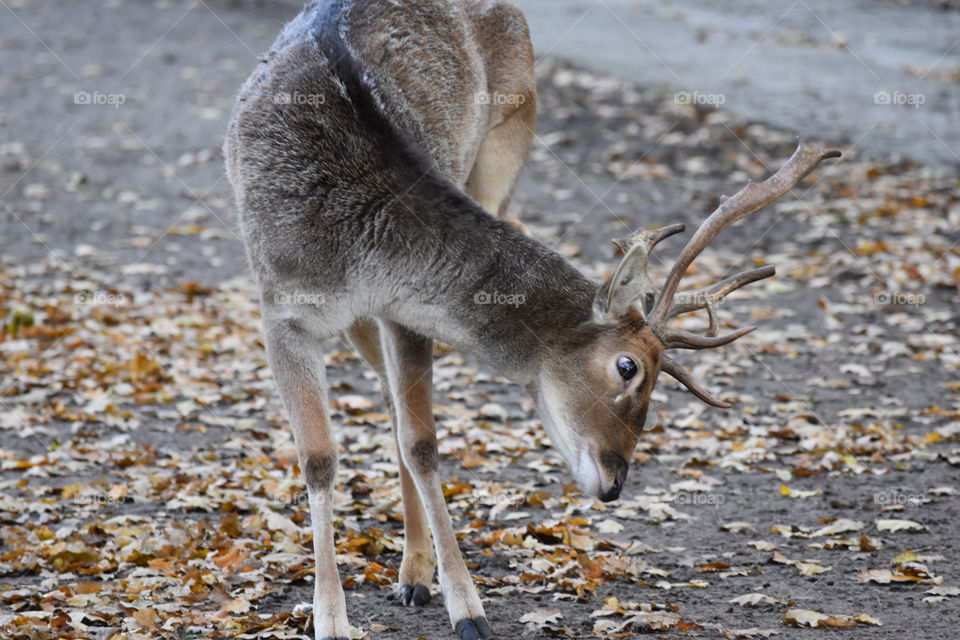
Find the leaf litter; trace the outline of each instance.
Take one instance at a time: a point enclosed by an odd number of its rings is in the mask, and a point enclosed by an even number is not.
[[[875,612],[828,614],[802,607],[810,586],[832,574],[857,586],[866,602],[890,589],[915,589],[927,605],[940,606],[960,594],[939,575],[950,560],[912,543],[944,529],[937,505],[956,504],[952,484],[902,489],[881,484],[892,472],[960,464],[960,382],[956,313],[944,303],[960,284],[960,256],[954,240],[960,217],[955,181],[908,161],[859,158],[855,152],[821,178],[811,180],[802,204],[785,198],[771,213],[802,222],[774,254],[750,253],[748,261],[781,265],[779,276],[738,294],[718,312],[723,323],[750,318],[762,326],[751,337],[695,364],[738,407],[730,413],[709,412],[663,379],[655,398],[663,405],[634,462],[660,467],[665,476],[635,483],[619,502],[607,506],[578,493],[544,435],[528,399],[493,391],[505,384],[460,354],[437,348],[435,411],[447,479],[443,488],[468,561],[489,568],[473,574],[483,597],[491,601],[525,593],[594,608],[586,623],[550,605],[514,613],[517,622],[552,636],[628,637],[631,633],[715,631],[726,637],[771,637],[783,626],[842,628],[880,624]],[[310,611],[289,601],[289,593],[309,592],[313,569],[308,509],[290,434],[285,425],[260,341],[256,298],[245,276],[210,286],[187,281],[146,289],[130,276],[162,276],[164,269],[146,264],[122,271],[61,259],[1,268],[3,385],[0,389],[0,579],[0,627],[5,638],[153,638],[157,637],[288,638],[310,632]],[[550,62],[541,71],[542,98],[550,107],[542,146],[533,149],[530,172],[543,186],[563,184],[571,164],[585,177],[623,179],[623,185],[655,194],[685,194],[672,208],[709,209],[722,185],[760,177],[792,148],[793,134],[729,121],[727,114],[673,104],[669,97]],[[371,378],[342,343],[333,343],[327,359],[333,388],[330,407],[342,448],[336,498],[337,554],[348,595],[392,589],[403,549],[398,483],[387,419]],[[688,591],[700,599],[762,573],[778,577],[777,595],[755,592],[724,600],[763,616],[761,628],[734,613],[722,624],[687,617]],[[765,478],[756,499],[785,502],[777,519],[727,513],[721,522],[710,515],[738,497],[740,479]],[[849,359],[825,371],[796,369],[797,388],[772,380],[762,390],[742,383],[830,349]],[[721,537],[727,552],[700,555],[674,534],[658,547],[646,545],[644,531],[674,532],[689,525]],[[744,256],[722,246],[704,256],[688,279],[691,287],[720,279]],[[873,392],[885,377],[901,380],[931,373],[936,403]],[[876,486],[865,514],[832,498],[829,485],[841,482]],[[569,243],[561,249],[597,278],[609,269],[610,255]],[[529,215],[532,234],[556,239],[565,211],[556,220]],[[787,301],[813,293],[818,316],[798,316]],[[576,205],[578,194],[555,187],[521,204],[528,209],[542,196]],[[356,635],[373,637],[392,628],[372,619]],[[50,193],[36,186],[25,197],[45,202]],[[176,232],[186,242],[201,230],[188,225]],[[651,138],[659,142],[646,157],[637,154]],[[828,418],[811,396],[833,407]],[[726,150],[714,158],[703,149]]]

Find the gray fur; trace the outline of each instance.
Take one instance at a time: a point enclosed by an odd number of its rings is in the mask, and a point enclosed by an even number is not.
[[[475,354],[522,385],[530,382],[546,352],[570,329],[588,320],[596,287],[562,257],[482,209],[461,189],[482,133],[490,123],[477,116],[476,92],[487,89],[485,68],[476,55],[458,54],[473,37],[461,4],[439,0],[409,0],[396,4],[368,0],[341,4],[339,15],[328,15],[339,3],[314,4],[288,25],[241,91],[225,144],[229,176],[235,188],[242,230],[251,264],[262,291],[265,322],[296,321],[317,338],[337,334],[359,317],[382,317]],[[344,71],[354,74],[381,117],[376,124],[348,92]],[[477,304],[474,297],[483,292],[523,296],[523,305]],[[320,39],[322,20],[336,20],[347,51]],[[322,104],[277,104],[276,95],[322,96]],[[323,303],[295,305],[274,304],[304,292],[318,295]],[[354,59],[351,64],[334,67],[335,55]]]

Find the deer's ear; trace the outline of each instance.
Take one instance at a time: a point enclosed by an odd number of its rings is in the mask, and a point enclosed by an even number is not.
[[[623,251],[623,257],[610,279],[599,288],[594,300],[594,319],[599,322],[610,322],[622,317],[628,313],[632,307],[644,318],[653,305],[657,290],[648,274],[650,252],[662,240],[672,235],[682,232],[685,228],[681,223],[657,229],[641,229],[627,237],[613,240],[614,244]]]
[[[593,318],[596,323],[603,324],[610,323],[616,319],[610,311],[609,304],[609,291],[612,284],[612,278],[608,279],[598,288],[593,301]]]

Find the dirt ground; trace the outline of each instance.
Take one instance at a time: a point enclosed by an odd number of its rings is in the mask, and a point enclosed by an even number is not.
[[[547,58],[538,67],[540,104],[537,140],[509,213],[598,279],[615,265],[610,240],[639,227],[685,221],[690,229],[747,179],[763,179],[789,156],[798,134],[846,152],[780,202],[727,232],[703,257],[689,284],[702,284],[756,264],[776,263],[779,274],[721,305],[723,323],[761,325],[753,335],[720,351],[682,357],[735,408],[708,410],[664,375],[656,395],[659,421],[640,445],[621,500],[606,506],[577,494],[523,392],[461,354],[438,350],[435,405],[450,507],[491,624],[500,637],[780,637],[947,638],[956,636],[959,596],[960,349],[958,345],[960,198],[955,174],[899,158],[860,155],[848,139],[817,140],[817,122],[798,122],[791,132],[741,120],[722,110],[679,103],[665,87],[617,81]],[[3,638],[298,637],[312,588],[307,514],[286,428],[257,334],[257,312],[219,149],[235,91],[285,21],[295,13],[295,3],[234,0],[57,3],[6,0],[0,8],[0,310],[4,319],[0,402],[0,634]],[[334,419],[342,439],[337,539],[351,621],[372,639],[452,638],[439,595],[423,610],[401,608],[388,597],[402,547],[391,441],[374,379],[340,341],[331,341],[328,357]],[[797,609],[838,616],[810,629]]]

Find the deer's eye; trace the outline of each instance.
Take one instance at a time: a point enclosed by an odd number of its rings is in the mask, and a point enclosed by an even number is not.
[[[623,380],[628,381],[634,377],[638,370],[637,364],[630,358],[626,356],[622,356],[618,358],[616,365],[618,373]]]

